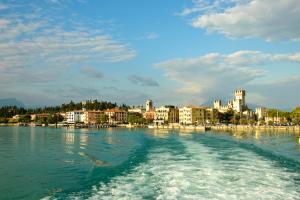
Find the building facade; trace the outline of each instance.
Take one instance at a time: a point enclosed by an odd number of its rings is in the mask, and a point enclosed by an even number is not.
[[[185,107],[179,108],[179,123],[185,125],[193,125],[204,124],[205,122],[205,118],[206,108],[202,107],[192,106],[187,106]]]
[[[151,100],[147,100],[146,103],[146,112],[151,111],[155,110],[154,109],[153,106],[153,101]]]
[[[46,118],[50,115],[48,113],[45,113],[41,114],[34,114],[30,115],[31,117],[31,121],[35,121],[42,118]]]
[[[118,108],[112,108],[114,109],[109,109],[105,111],[105,113],[108,117],[108,123],[111,124],[116,124],[127,123],[128,121],[128,112],[120,109]]]
[[[66,112],[66,115],[67,123],[73,124],[76,123],[83,123],[84,121],[84,111],[80,110],[76,110],[78,111],[74,111]]]
[[[83,116],[83,122],[86,124],[97,124],[99,123],[100,115],[100,114],[104,112],[100,111],[84,111]]]
[[[160,107],[155,109],[154,122],[156,124],[163,124],[174,123],[178,123],[179,121],[179,111],[177,107],[173,106],[162,106]]]
[[[219,122],[219,114],[218,110],[201,106],[185,106],[187,107],[180,108],[179,111],[179,123],[185,125],[201,125],[215,123]]]
[[[146,111],[143,115],[143,116],[146,120],[153,121],[155,117],[155,111]]]
[[[128,109],[128,112],[131,113],[137,113],[141,114],[145,113],[146,109],[143,107],[136,107]]]

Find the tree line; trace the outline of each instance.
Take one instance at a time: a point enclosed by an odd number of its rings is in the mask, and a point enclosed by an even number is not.
[[[256,116],[251,117],[247,118],[243,116],[238,113],[236,113],[232,110],[230,110],[224,113],[220,113],[219,116],[220,122],[226,124],[240,124],[245,125],[250,124],[254,125],[258,122],[262,125],[268,124],[269,125],[273,125],[274,123],[273,121],[265,122],[265,120],[263,119],[258,120]],[[290,112],[285,111],[272,108],[267,110],[267,117],[275,118],[277,116],[282,119],[280,123],[292,123],[298,125],[300,125],[300,107],[297,107]]]
[[[122,104],[118,106],[117,103],[114,103],[106,101],[89,100],[84,103],[81,102],[77,103],[71,101],[68,103],[61,104],[60,106],[50,106],[35,108],[22,108],[15,106],[5,106],[0,108],[0,118],[10,118],[16,115],[24,115],[37,114],[46,113],[53,114],[62,112],[66,112],[76,110],[81,110],[84,108],[87,110],[104,110],[113,108],[118,107],[125,110],[128,110],[129,106],[125,105],[127,104]]]

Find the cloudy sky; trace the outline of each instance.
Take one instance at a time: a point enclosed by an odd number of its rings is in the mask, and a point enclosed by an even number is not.
[[[227,100],[233,96],[233,91],[238,88],[247,89],[247,103],[270,107],[291,108],[300,104],[300,0],[294,0],[141,0],[36,0],[10,1],[0,0],[0,98],[16,98],[29,106],[54,105],[72,100],[77,101],[92,99],[106,100],[133,105],[142,103],[149,98],[153,99],[156,105],[171,104],[181,105],[188,104],[204,105],[216,98]]]

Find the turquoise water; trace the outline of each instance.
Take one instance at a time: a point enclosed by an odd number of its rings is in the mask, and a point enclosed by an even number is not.
[[[298,142],[298,135],[254,132],[255,133],[217,133],[211,132],[191,134],[174,131],[164,131],[141,129],[132,130],[126,129],[105,129],[99,130],[77,129],[60,129],[37,127],[0,127],[0,199],[300,199],[300,146]]]

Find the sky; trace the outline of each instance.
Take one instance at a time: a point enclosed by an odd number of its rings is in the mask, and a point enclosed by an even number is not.
[[[300,105],[300,0],[294,0],[134,0],[12,0],[8,1],[0,0],[0,98],[16,98],[29,107],[60,104],[72,100],[78,102],[83,100],[94,99],[137,105],[144,104],[146,99],[152,99],[156,106],[170,104],[181,106],[189,104],[200,105],[211,105],[214,99],[220,99],[226,102],[233,97],[234,90],[241,88],[246,90],[246,103],[273,108],[289,109]]]

